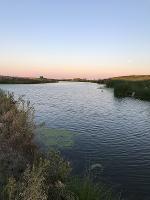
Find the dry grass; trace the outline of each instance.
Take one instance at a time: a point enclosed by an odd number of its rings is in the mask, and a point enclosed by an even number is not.
[[[127,76],[115,77],[110,80],[117,80],[132,81],[145,81],[150,80],[150,75],[130,75],[132,76]]]

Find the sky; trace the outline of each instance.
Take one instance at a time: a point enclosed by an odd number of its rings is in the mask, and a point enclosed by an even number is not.
[[[14,76],[28,76],[32,77],[43,76],[51,78],[77,78],[77,77],[94,79],[124,75],[143,74],[150,74],[150,0],[0,0],[0,74]]]

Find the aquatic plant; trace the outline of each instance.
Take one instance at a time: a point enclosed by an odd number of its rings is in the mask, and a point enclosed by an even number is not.
[[[114,193],[112,189],[108,188],[104,183],[93,183],[91,177],[88,175],[83,178],[78,178],[78,177],[71,179],[71,180],[68,184],[68,186],[69,190],[73,191],[77,196],[79,200],[119,200],[122,198],[119,195]]]
[[[143,100],[150,100],[150,82],[149,78],[148,80],[143,79],[138,80],[134,79],[128,79],[122,78],[124,79],[118,78],[114,78],[116,79],[111,79],[107,80],[106,85],[107,87],[114,88],[114,95],[117,97],[132,97]]]
[[[54,149],[70,148],[72,147],[74,143],[74,139],[75,133],[74,133],[70,131],[58,129],[52,129],[44,127],[39,127],[41,128],[37,128],[35,132],[36,132],[35,137],[36,142],[42,147],[48,149]]]

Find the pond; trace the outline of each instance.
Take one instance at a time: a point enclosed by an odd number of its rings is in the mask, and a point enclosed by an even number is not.
[[[64,155],[71,163],[73,167],[73,173],[78,174],[84,174],[87,169],[97,168],[99,179],[102,179],[118,188],[123,193],[127,194],[129,199],[144,200],[149,199],[150,193],[150,102],[137,100],[130,98],[118,99],[114,97],[112,89],[105,88],[104,86],[93,83],[58,82],[60,83],[29,85],[0,85],[0,88],[15,93],[16,96],[25,95],[25,99],[30,100],[35,109],[35,119],[37,123],[45,122],[45,126],[50,129],[54,133],[58,132],[58,136],[62,137],[60,132],[65,133],[65,135],[73,134],[74,135],[68,138],[75,141],[67,141],[69,145],[60,145],[61,150]],[[48,141],[48,136],[44,138]],[[62,140],[57,140],[58,144]],[[53,141],[49,143],[55,143]]]

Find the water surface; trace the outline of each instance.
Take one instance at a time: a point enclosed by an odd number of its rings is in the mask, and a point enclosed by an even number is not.
[[[18,96],[25,95],[25,99],[29,99],[34,106],[36,111],[36,120],[38,123],[45,122],[47,127],[57,129],[62,129],[78,133],[74,145],[72,149],[64,150],[65,155],[72,163],[74,168],[73,171],[80,174],[84,172],[87,168],[93,164],[100,164],[104,167],[100,174],[100,178],[102,178],[116,186],[133,199],[146,200],[150,199],[150,103],[129,98],[122,99],[118,99],[114,97],[112,89],[103,88],[103,90],[99,89],[99,85],[91,83],[75,83],[61,82],[59,83],[31,85],[0,85],[0,88],[13,92]]]

